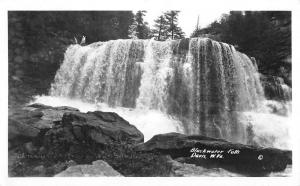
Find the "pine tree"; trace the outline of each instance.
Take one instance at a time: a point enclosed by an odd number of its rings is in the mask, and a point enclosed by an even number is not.
[[[164,13],[155,20],[154,21],[155,23],[154,28],[152,31],[152,35],[158,40],[165,40],[169,38],[172,39],[179,39],[184,38],[184,33],[180,27],[178,25],[178,15],[180,11],[168,11]]]
[[[160,41],[163,40],[167,39],[167,22],[164,16],[162,15],[160,16],[156,19],[154,20],[155,24],[154,25],[154,29],[151,30],[152,34],[152,36],[156,38],[156,40]]]
[[[184,38],[184,33],[180,27],[178,25],[178,15],[180,11],[168,11],[164,13],[165,18],[167,22],[168,27],[167,32],[167,37],[173,39],[179,39]]]
[[[150,37],[150,29],[147,22],[145,22],[143,17],[145,16],[146,11],[142,10],[139,11],[138,10],[134,17],[133,22],[129,29],[129,37],[131,38],[138,39],[136,38],[142,39],[146,39]]]

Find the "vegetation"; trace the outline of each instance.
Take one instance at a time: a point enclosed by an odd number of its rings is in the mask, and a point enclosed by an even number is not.
[[[146,11],[142,10],[144,11],[137,11],[137,13],[135,14],[133,22],[129,29],[129,36],[130,38],[139,39],[148,39],[150,36],[150,28],[148,24],[148,22],[145,22],[143,17],[145,16],[146,12]]]
[[[125,176],[151,177],[156,176],[170,176],[172,170],[172,166],[167,156],[156,153],[144,153],[136,151],[131,146],[121,145],[114,146],[108,146],[105,150],[100,152],[97,157],[99,157],[108,163],[116,170]]]
[[[233,11],[228,14],[223,15],[221,19],[212,23],[206,28],[200,29],[196,28],[191,37],[200,37],[202,36],[209,37],[216,40],[234,45],[238,50],[245,53],[250,56],[255,57],[258,63],[259,72],[268,75],[281,76],[287,84],[291,86],[291,12],[287,11],[247,11],[243,12],[239,11]]]
[[[167,29],[167,23],[165,17],[162,15],[160,16],[156,19],[154,20],[155,24],[154,25],[154,29],[151,30],[152,34],[158,41],[167,39],[166,31]]]
[[[155,23],[154,28],[152,31],[152,35],[158,40],[175,39],[179,39],[184,38],[184,33],[180,27],[178,25],[178,15],[180,11],[168,11],[164,13],[155,20],[154,21]]]
[[[103,160],[113,167],[118,172],[125,176],[149,177],[154,176],[170,176],[172,169],[172,165],[169,161],[170,159],[166,156],[156,153],[143,153],[134,150],[134,147],[123,144],[113,144],[109,146],[105,146],[93,144],[86,145],[80,144],[71,147],[67,144],[63,142],[58,142],[55,146],[48,150],[48,152],[31,154],[26,153],[21,149],[16,150],[19,157],[10,168],[10,172],[11,176],[53,176],[64,170],[71,165],[84,164],[90,164],[94,161],[99,160]],[[41,170],[40,170],[36,167],[41,167]]]

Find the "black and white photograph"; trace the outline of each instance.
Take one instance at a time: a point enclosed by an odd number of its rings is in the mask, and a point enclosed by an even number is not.
[[[7,125],[6,135],[7,151],[7,179],[45,177],[53,179],[60,177],[152,177],[197,177],[199,181],[203,178],[212,177],[274,178],[288,179],[293,177],[295,159],[293,137],[293,125],[297,124],[292,118],[294,105],[292,91],[296,79],[292,77],[292,66],[296,62],[292,56],[292,25],[294,21],[293,9],[240,9],[230,8],[222,10],[211,7],[202,10],[169,7],[164,4],[161,8],[103,9],[95,4],[91,10],[51,10],[17,9],[9,8],[5,11],[7,27],[6,49],[7,63],[7,96]]]

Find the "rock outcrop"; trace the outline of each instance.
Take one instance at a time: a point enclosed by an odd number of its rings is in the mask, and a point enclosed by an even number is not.
[[[195,164],[181,163],[179,162],[171,159],[169,162],[171,163],[172,167],[171,176],[180,177],[239,177],[244,175],[228,171],[222,168],[206,168],[201,166],[193,165]]]
[[[92,165],[77,165],[71,166],[62,172],[54,176],[57,177],[104,177],[102,176],[111,177],[121,177],[122,175],[111,167],[109,164],[104,161],[100,160],[99,160],[92,162]]]
[[[61,121],[64,113],[68,112],[79,111],[79,110],[74,108],[68,107],[53,107],[40,104],[34,104],[26,107],[22,109],[15,110],[9,114],[8,123],[9,123],[8,128],[8,135],[11,148],[17,145],[25,143],[32,140],[32,139],[37,137],[41,132],[52,128],[57,122]]]
[[[48,131],[45,135],[45,139],[50,146],[53,138],[61,138],[63,135],[67,141],[80,143],[83,142],[92,142],[100,144],[107,145],[114,143],[120,143],[135,144],[144,142],[143,134],[135,127],[115,113],[96,111],[87,113],[73,112],[64,114],[61,123],[57,125],[53,128]]]
[[[13,147],[17,145],[31,141],[35,138],[38,138],[46,143],[45,145],[52,146],[55,140],[66,140],[73,143],[90,142],[98,143],[106,145],[110,143],[127,143],[134,144],[144,142],[143,134],[135,127],[115,113],[96,111],[94,112],[82,113],[77,109],[69,107],[52,107],[40,104],[34,104],[28,106],[9,115],[9,138],[10,146]]]
[[[200,166],[212,168],[218,167],[219,168],[223,168],[235,172],[253,175],[279,171],[283,171],[290,162],[291,164],[291,152],[272,148],[262,148],[228,142],[224,140],[211,138],[202,136],[197,136],[195,135],[191,136],[175,133],[169,133],[155,136],[147,142],[136,147],[136,150],[144,152],[158,152],[169,155],[173,158],[184,163],[194,164]]]
[[[10,175],[14,176],[19,175],[26,175],[47,176],[59,173],[67,167],[66,161],[73,161],[77,164],[88,164],[100,158],[98,156],[104,156],[102,151],[108,150],[113,146],[131,146],[139,143],[143,143],[144,139],[143,134],[134,126],[115,113],[98,111],[85,113],[79,112],[79,110],[71,107],[54,107],[38,104],[34,104],[24,107],[23,109],[11,111],[9,115],[9,148],[10,154],[14,154],[14,157],[9,158],[9,165]]]
[[[284,83],[284,80],[280,77],[273,76],[269,76],[261,75],[260,78],[262,85],[264,89],[265,95],[267,99],[283,101],[288,101],[292,99],[292,89],[288,85]]]
[[[133,144],[142,143],[144,139],[142,133],[136,129],[136,127],[130,124],[122,118],[115,113],[104,112],[98,111],[85,113],[75,112],[65,113],[61,121],[52,128],[48,130],[45,134],[43,138],[43,146],[47,149],[52,149],[59,146],[64,145],[68,148],[75,148],[79,145],[91,145],[95,144],[101,145],[124,144]]]

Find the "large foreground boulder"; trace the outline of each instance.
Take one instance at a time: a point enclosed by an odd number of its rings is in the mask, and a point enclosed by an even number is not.
[[[51,146],[58,141],[64,141],[68,143],[76,143],[80,144],[85,143],[93,143],[105,145],[109,145],[115,143],[121,144],[119,143],[133,144],[142,143],[144,140],[143,134],[134,126],[130,124],[125,120],[115,113],[107,112],[96,111],[85,113],[75,112],[65,113],[60,124],[55,125],[54,127],[47,131],[45,135],[44,140],[46,146]]]
[[[100,160],[99,160],[92,162],[92,165],[75,165],[68,168],[62,172],[54,176],[57,177],[104,177],[102,176],[111,177],[121,177],[122,175],[111,167],[109,164],[104,161]]]
[[[24,109],[13,110],[9,112],[8,125],[8,135],[10,147],[12,147],[31,141],[35,138],[38,137],[41,132],[49,129],[53,127],[55,123],[61,121],[64,113],[70,112],[79,111],[78,109],[70,107],[53,107],[45,105],[39,104],[33,104],[22,108]]]
[[[157,135],[145,143],[137,146],[135,150],[143,152],[158,152],[169,155],[174,159],[182,163],[187,163],[210,168],[220,167],[231,171],[246,174],[252,174],[250,175],[267,173],[277,171],[282,171],[286,168],[287,164],[291,163],[291,152],[272,148],[263,148],[228,142],[224,140],[211,138],[203,136],[198,136],[194,135],[190,136],[176,133],[170,133],[166,134]]]
[[[10,154],[16,154],[17,159],[13,157],[9,159],[10,175],[15,176],[52,176],[62,171],[67,165],[65,162],[73,161],[77,164],[89,164],[94,161],[100,159],[104,159],[114,163],[117,157],[121,163],[125,151],[130,154],[130,150],[125,150],[133,147],[138,144],[144,142],[143,134],[134,126],[129,123],[117,114],[110,112],[103,112],[99,111],[83,113],[77,109],[69,107],[54,107],[38,104],[33,104],[17,110],[11,110],[9,116],[9,150]],[[118,152],[112,150],[115,146],[124,148]]]
[[[70,107],[55,107],[39,104],[32,104],[21,109],[10,112],[8,125],[9,131],[9,137],[10,147],[14,147],[21,144],[36,140],[45,142],[46,144],[50,146],[58,141],[66,141],[74,143],[90,142],[107,145],[113,143],[125,143],[134,144],[143,142],[144,140],[143,134],[134,126],[130,124],[116,113],[96,111],[95,112],[81,113],[78,109]]]

